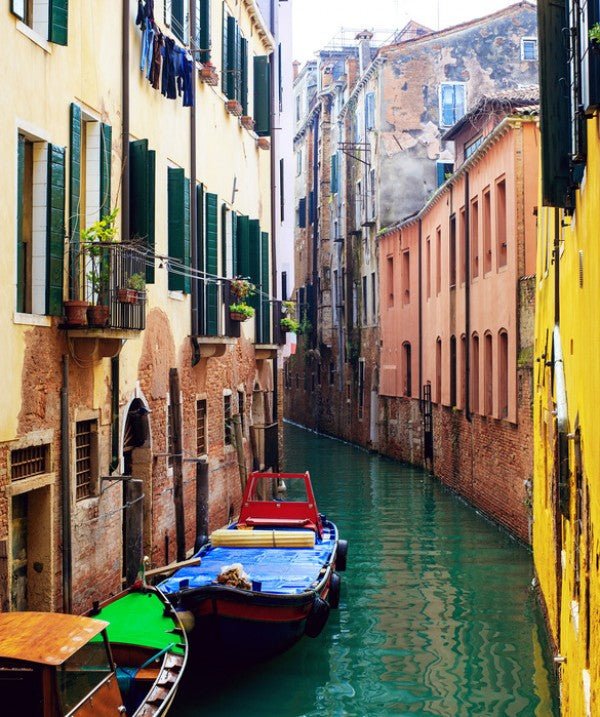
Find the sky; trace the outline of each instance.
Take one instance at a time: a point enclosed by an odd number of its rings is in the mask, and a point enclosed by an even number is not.
[[[389,29],[391,33],[394,29],[402,27],[410,18],[433,29],[443,28],[494,12],[515,2],[517,0],[292,0],[293,20],[293,48],[294,58],[302,62],[312,58],[315,51],[328,44],[341,27],[356,29]]]

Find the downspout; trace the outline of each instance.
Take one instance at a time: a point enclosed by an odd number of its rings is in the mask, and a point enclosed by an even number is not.
[[[279,80],[279,60],[276,46],[271,55],[270,63],[271,71],[270,96],[271,130],[271,153],[270,157],[271,165],[271,228],[272,260],[272,290],[271,294],[274,298],[278,297],[280,289],[277,279],[277,240],[278,236],[276,212],[277,202],[277,186],[282,191],[278,177],[277,159],[276,124],[275,82]],[[275,0],[271,0],[271,33],[278,44],[278,22],[277,9]]]
[[[69,355],[63,355],[63,384],[61,390],[61,485],[62,511],[62,577],[63,613],[72,613],[72,537],[71,514],[70,467],[69,404]]]
[[[471,423],[470,400],[470,350],[471,346],[470,333],[470,243],[469,239],[470,233],[470,223],[469,170],[465,171],[465,200],[464,233],[465,239],[464,243],[465,251],[464,263],[465,279],[465,337],[466,341],[465,362],[465,389],[464,393],[465,397],[465,418]]]
[[[313,194],[312,210],[313,230],[312,285],[312,311],[311,322],[313,326],[313,346],[316,345],[318,311],[317,303],[318,297],[317,287],[318,283],[318,250],[319,230],[317,216],[318,186],[319,188],[318,173],[319,128],[320,112],[316,112],[313,121]]]
[[[130,2],[123,0],[122,6],[122,113],[121,152],[122,156],[121,165],[121,236],[128,240],[130,231],[129,210],[130,187],[129,180],[129,151],[130,117],[129,107],[130,99],[129,76],[130,32]]]
[[[194,71],[194,80],[192,84],[192,91],[194,95],[190,112],[190,189],[191,193],[190,204],[191,262],[193,275],[191,282],[191,334],[194,338],[198,333],[199,328],[198,315],[198,280],[196,270],[198,269],[197,224],[196,178],[197,158],[196,129],[196,76]],[[197,24],[196,13],[196,2],[191,2],[189,6],[190,18],[190,28],[195,29]],[[194,54],[194,69],[196,62],[196,54]]]
[[[423,318],[422,295],[422,221],[419,217],[418,224],[418,329],[419,333],[418,340],[419,383],[419,405],[423,412],[423,380],[422,376],[423,370]]]

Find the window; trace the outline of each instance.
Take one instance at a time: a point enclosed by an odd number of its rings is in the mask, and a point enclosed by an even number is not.
[[[456,281],[456,215],[452,214],[450,218],[449,231],[449,284],[451,288],[455,287]]]
[[[94,484],[97,479],[97,471],[96,467],[97,455],[97,420],[85,420],[76,423],[76,445],[75,470],[76,500],[81,500],[89,497],[95,494],[95,486]]]
[[[367,276],[362,276],[362,291],[363,325],[366,325],[368,320],[368,301],[367,280]]]
[[[490,333],[486,333],[484,341],[484,410],[485,414],[490,416],[493,415],[493,351],[492,336]]]
[[[462,83],[443,83],[440,87],[440,124],[444,127],[452,127],[465,113],[465,85]]]
[[[301,96],[297,95],[295,99],[296,118],[296,122],[299,122],[301,118]]]
[[[17,226],[16,309],[20,312],[36,314],[62,315],[63,290],[65,171],[65,153],[64,149],[24,134],[18,134],[17,149]]]
[[[454,169],[454,164],[446,162],[436,162],[437,182],[437,187],[439,187],[443,184],[450,178],[453,173]]]
[[[403,303],[406,304],[410,303],[410,250],[406,250],[402,252],[402,293]]]
[[[464,156],[465,160],[472,156],[479,146],[483,143],[484,139],[483,134],[478,137],[470,141],[464,145]]]
[[[377,310],[377,295],[376,280],[376,276],[375,272],[371,272],[371,306],[373,323],[376,324]]]
[[[455,407],[457,404],[457,361],[456,340],[456,336],[451,336],[450,341],[450,406]]]
[[[193,0],[196,4],[196,19],[195,48],[200,50],[199,56],[194,55],[202,63],[210,62],[211,56],[211,43],[210,20],[210,0]]]
[[[458,259],[461,285],[465,283],[466,275],[467,236],[466,229],[466,215],[465,208],[463,205],[459,212],[460,223],[459,226],[459,234],[460,256]]]
[[[359,362],[358,385],[358,419],[361,420],[363,419],[364,406],[364,386],[365,364],[365,359],[360,357]]]
[[[285,217],[285,187],[284,183],[285,179],[285,173],[284,160],[285,159],[281,158],[279,164],[279,186],[280,208],[280,222],[283,222]]]
[[[499,407],[499,418],[507,418],[508,414],[508,405],[509,401],[508,388],[508,336],[506,331],[501,331],[499,335],[499,345],[498,349],[499,353],[499,391],[498,395]]]
[[[207,402],[204,398],[203,400],[197,400],[196,405],[196,417],[197,421],[196,442],[196,453],[198,457],[207,453]]]
[[[438,337],[436,341],[436,402],[441,405],[442,395],[442,343],[441,338]]]
[[[188,44],[189,8],[189,0],[165,0],[165,23],[170,26],[175,36],[184,44]]]
[[[365,95],[365,125],[367,130],[373,130],[375,126],[375,110],[374,93],[370,92]]]
[[[461,338],[460,372],[460,403],[459,407],[463,408],[466,406],[467,398],[466,366],[467,356],[467,340],[464,334]]]
[[[339,161],[338,154],[336,153],[331,155],[330,162],[330,194],[336,194],[339,188],[338,183],[338,171]]]
[[[240,422],[242,435],[244,435],[245,431],[245,395],[243,391],[238,391],[238,413],[240,418]]]
[[[477,277],[479,273],[479,226],[478,203],[478,199],[474,198],[471,203],[470,231],[471,270],[471,274],[473,279]]]
[[[426,244],[426,291],[427,299],[431,298],[431,244],[430,237],[427,237]]]
[[[300,147],[296,153],[296,176],[300,176],[302,172],[303,162],[303,151]]]
[[[49,444],[30,446],[11,451],[11,480],[17,480],[43,474],[49,472]]]
[[[56,44],[67,45],[68,35],[68,0],[53,0],[49,2],[45,0],[11,0],[11,11],[26,25],[43,38]]]
[[[506,183],[505,179],[497,180],[496,187],[495,207],[496,219],[496,242],[497,262],[498,268],[507,265],[507,245],[506,222]]]
[[[537,61],[538,55],[537,38],[521,38],[521,59],[525,61]]]
[[[411,344],[408,342],[403,342],[403,376],[404,378],[403,395],[409,398],[412,394],[412,367]]]
[[[484,274],[489,273],[492,269],[492,248],[491,225],[491,199],[489,186],[483,191],[482,200],[482,214],[483,254]]]
[[[441,227],[437,227],[436,232],[436,296],[441,292],[441,254],[442,250],[441,239]]]
[[[188,268],[191,264],[190,255],[190,180],[184,176],[184,169],[168,167],[168,248],[169,256],[177,266],[170,267],[168,277],[168,288],[172,291],[181,291],[189,295],[191,288],[191,281]]]
[[[306,228],[306,197],[299,199],[297,221],[297,226],[300,228]]]
[[[226,446],[232,444],[232,426],[231,421],[232,413],[231,398],[231,394],[223,395],[224,426],[224,443]]]
[[[472,356],[471,375],[472,379],[471,388],[471,410],[474,412],[479,412],[479,338],[477,334],[474,334],[472,338]]]
[[[394,261],[393,256],[388,256],[386,264],[387,270],[386,274],[387,292],[387,296],[388,300],[387,303],[388,307],[393,307],[394,303]]]

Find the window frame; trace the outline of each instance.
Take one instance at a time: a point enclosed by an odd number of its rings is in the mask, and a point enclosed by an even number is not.
[[[439,127],[452,127],[467,113],[467,87],[465,82],[444,82],[440,84],[438,93],[439,111]],[[451,87],[453,91],[453,121],[450,123],[444,122],[444,104],[443,102],[444,88]],[[462,90],[462,113],[458,114],[457,109],[456,94],[456,90],[459,86]]]
[[[520,49],[521,61],[528,62],[537,62],[539,56],[538,37],[522,37],[520,44]],[[532,43],[534,50],[534,57],[526,57],[526,43]]]

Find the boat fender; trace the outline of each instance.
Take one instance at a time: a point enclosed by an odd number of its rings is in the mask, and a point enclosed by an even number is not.
[[[192,612],[188,610],[177,610],[177,615],[186,633],[190,633],[194,629],[195,625],[195,618]]]
[[[309,637],[317,637],[323,629],[328,619],[330,609],[329,604],[318,596],[315,596],[313,603],[305,624],[305,634]]]
[[[330,579],[328,597],[328,601],[330,608],[337,609],[339,605],[340,595],[341,581],[341,577],[337,572],[333,572]]]
[[[209,536],[202,534],[197,536],[195,541],[194,548],[194,556],[201,550],[201,548],[209,542]]]
[[[348,542],[345,540],[339,540],[338,542],[335,565],[337,571],[345,571],[347,562]]]

